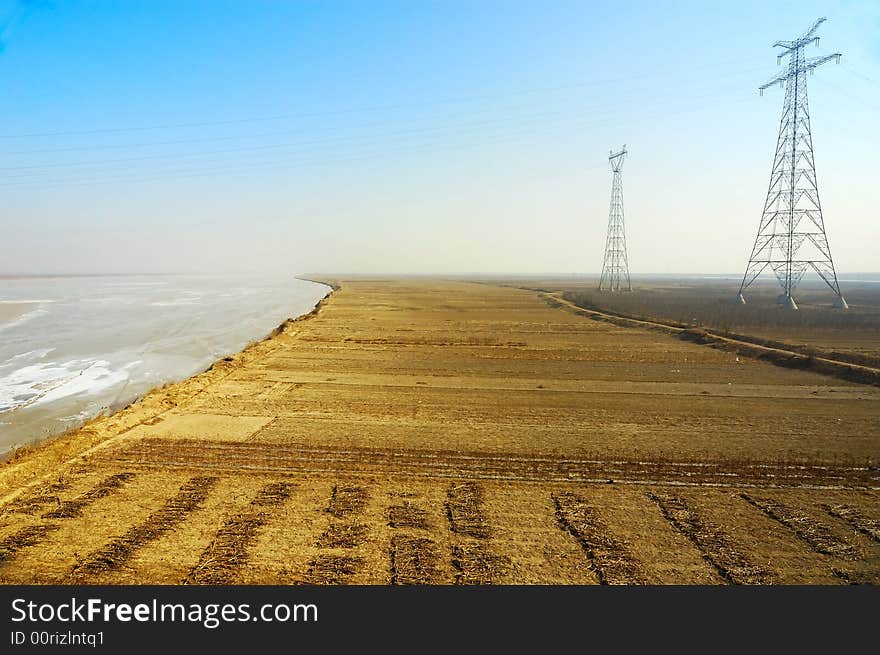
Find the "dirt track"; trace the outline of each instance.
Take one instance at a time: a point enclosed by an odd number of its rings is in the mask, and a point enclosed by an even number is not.
[[[657,330],[685,339],[745,356],[752,357],[790,368],[808,370],[855,382],[880,386],[880,369],[875,365],[858,364],[833,356],[848,357],[834,352],[821,355],[814,351],[810,354],[803,352],[803,348],[784,344],[770,345],[748,337],[737,338],[701,328],[685,327],[666,321],[640,319],[619,314],[581,308],[558,293],[541,293],[551,306],[561,306],[576,314],[622,326]]]
[[[345,281],[314,318],[288,323],[282,332],[187,382],[157,391],[132,407],[25,455],[0,470],[0,580],[33,583],[618,583],[836,583],[880,580],[880,420],[880,389],[760,362],[649,330],[596,321],[548,306],[538,293],[489,285],[428,281]]]

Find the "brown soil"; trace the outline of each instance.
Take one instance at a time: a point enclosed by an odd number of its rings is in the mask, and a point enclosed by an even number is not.
[[[735,547],[720,527],[703,519],[683,498],[673,495],[661,495],[649,493],[649,497],[657,503],[665,518],[693,542],[701,552],[706,561],[716,568],[722,578],[733,584],[755,584],[764,585],[772,583],[772,575],[766,568],[749,561],[749,557]]]
[[[640,584],[644,582],[634,561],[626,545],[612,535],[598,515],[597,511],[582,498],[571,492],[552,496],[556,507],[556,515],[561,527],[571,533],[580,543],[591,562],[601,584],[618,585]]]
[[[856,508],[844,505],[823,505],[823,507],[828,513],[845,521],[858,531],[868,536],[875,541],[880,543],[880,520],[868,518]]]
[[[437,564],[440,558],[436,544],[428,538],[401,534],[397,534],[392,539],[390,552],[392,577],[390,583],[398,585],[435,584],[441,581],[441,573]]]
[[[93,488],[80,496],[68,501],[61,501],[58,508],[43,514],[42,518],[47,519],[72,518],[81,516],[84,510],[96,500],[112,494],[135,475],[129,472],[124,472],[111,475]]]
[[[125,410],[16,456],[0,468],[0,580],[9,583],[373,584],[836,583],[880,581],[880,468],[880,389],[707,347],[646,326],[593,320],[561,306],[552,307],[535,291],[459,282],[347,280],[308,320],[288,321],[275,334],[190,380],[158,390]]]
[[[396,528],[405,528],[428,529],[429,525],[427,511],[409,502],[405,502],[401,505],[395,505],[388,508],[389,526]]]
[[[834,535],[827,525],[814,520],[806,513],[769,498],[758,497],[747,494],[741,494],[742,498],[762,511],[766,514],[794,531],[797,536],[818,552],[847,559],[854,559],[858,556],[853,546]]]
[[[181,487],[178,493],[167,501],[160,510],[150,515],[144,522],[133,527],[120,537],[112,541],[88,557],[74,568],[67,578],[66,582],[82,582],[91,577],[112,570],[119,569],[129,561],[135,553],[146,545],[157,540],[180,524],[203,503],[217,482],[217,478],[207,477],[197,477],[189,480]]]
[[[199,561],[186,578],[184,584],[229,584],[235,581],[237,570],[248,558],[248,551],[257,534],[269,517],[267,509],[282,503],[290,496],[291,485],[282,482],[268,484],[261,489],[250,505],[251,511],[230,517],[219,530],[215,539],[202,554]]]
[[[356,573],[363,563],[361,559],[344,555],[328,554],[321,554],[311,562],[306,580],[309,584],[330,585],[346,584],[352,575]]]

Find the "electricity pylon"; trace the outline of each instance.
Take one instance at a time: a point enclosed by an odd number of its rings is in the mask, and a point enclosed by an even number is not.
[[[599,284],[599,290],[613,292],[632,291],[628,267],[624,221],[621,170],[627,152],[625,144],[622,149],[616,153],[609,151],[609,160],[613,173],[612,189],[603,267]]]
[[[839,62],[841,53],[811,58],[804,57],[804,47],[820,39],[814,34],[826,18],[819,18],[804,35],[792,41],[778,41],[773,46],[784,48],[777,58],[777,64],[785,55],[789,57],[787,70],[758,88],[763,96],[764,89],[776,84],[785,85],[785,95],[770,183],[757,235],[739,292],[738,301],[745,304],[743,292],[769,266],[774,272],[782,288],[777,302],[791,309],[798,309],[793,294],[807,269],[813,269],[836,295],[834,307],[846,308],[847,304],[841,293],[824,225],[817,184],[807,93],[807,73],[833,59]]]

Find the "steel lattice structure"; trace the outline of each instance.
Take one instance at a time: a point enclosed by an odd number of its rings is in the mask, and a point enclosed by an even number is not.
[[[772,171],[762,217],[749,261],[740,288],[738,301],[744,303],[743,291],[768,267],[773,270],[782,288],[778,303],[797,310],[793,294],[806,271],[813,269],[836,294],[835,307],[845,308],[846,304],[840,289],[826,233],[817,185],[807,92],[807,73],[832,59],[839,61],[841,53],[811,58],[804,57],[804,48],[814,42],[818,44],[817,29],[826,19],[820,17],[804,35],[792,41],[778,41],[773,46],[784,48],[777,58],[779,64],[783,57],[789,57],[787,70],[759,88],[760,92],[776,84],[785,86],[785,95]]]
[[[603,266],[599,284],[599,290],[613,292],[632,291],[628,267],[625,232],[622,187],[621,169],[627,153],[625,144],[618,153],[609,152],[609,160],[613,173],[611,200]]]

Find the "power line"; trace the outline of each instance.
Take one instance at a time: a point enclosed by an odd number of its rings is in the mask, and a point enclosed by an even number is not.
[[[600,291],[616,292],[627,291],[632,291],[628,265],[624,220],[622,181],[622,167],[627,154],[626,145],[616,153],[610,151],[608,160],[613,172],[611,200],[603,266],[598,287]]]
[[[217,169],[177,169],[160,171],[158,175],[153,175],[145,178],[138,174],[125,175],[121,176],[44,180],[37,175],[31,174],[31,179],[20,179],[0,182],[0,187],[18,186],[80,186],[103,183],[105,181],[127,181],[132,182],[161,180],[173,175],[175,178],[186,177],[202,177],[207,175],[240,172],[245,173],[252,170],[264,170],[268,168],[283,170],[302,167],[302,162],[284,162],[268,161],[251,166]],[[365,157],[355,156],[355,160],[368,159],[384,155],[413,150],[420,151],[428,147],[437,148],[436,143],[407,143],[403,148],[391,148],[384,145]],[[533,126],[526,126],[514,132],[500,132],[494,142],[503,141],[505,135],[532,137],[547,131],[538,129]],[[643,118],[650,119],[691,113],[705,108],[691,105],[679,111],[662,113],[658,112],[639,115]],[[570,128],[587,127],[605,124],[618,117],[618,112],[611,112],[609,119],[597,121],[576,121],[565,125]],[[485,130],[479,130],[479,140],[455,146],[460,147],[478,146],[488,143],[492,143],[493,139],[487,137]],[[353,158],[346,156],[334,156],[327,161],[349,161]],[[751,101],[751,97],[744,97],[739,100],[730,101],[730,104],[737,104]],[[312,165],[318,165],[323,160],[315,160]]]
[[[484,136],[484,128],[505,125],[495,120],[483,120],[434,126],[424,126],[407,129],[375,132],[357,137],[337,135],[322,139],[242,146],[188,153],[177,152],[98,160],[76,161],[67,161],[0,167],[0,169],[14,174],[5,176],[6,180],[38,177],[43,169],[84,167],[132,163],[140,161],[158,161],[172,160],[175,164],[182,159],[195,159],[239,152],[258,153],[262,151],[273,151],[283,153],[284,149],[311,150],[339,143],[350,144],[359,140],[380,140],[384,142],[391,138],[424,135],[451,136],[463,135],[475,129],[480,130],[480,136]],[[513,125],[533,126],[534,119],[548,116],[564,120],[567,115],[576,109],[570,108],[562,111],[542,112],[518,115]],[[588,122],[574,121],[571,125],[585,125],[596,124],[595,117],[608,116],[617,117],[620,110],[610,105],[602,111],[592,110]],[[698,95],[696,99],[711,99],[727,92]],[[684,108],[685,113],[698,110],[693,104]],[[682,112],[666,110],[666,115],[674,115]],[[655,105],[655,114],[663,110]]]
[[[18,139],[69,136],[91,136],[101,134],[111,134],[220,126],[266,122],[294,119],[324,118],[329,116],[375,112],[386,112],[415,107],[451,104],[503,97],[512,97],[565,89],[592,87],[654,77],[662,77],[664,74],[647,73],[608,80],[594,80],[570,83],[553,87],[525,89],[506,92],[496,92],[411,102],[300,113],[288,113],[254,117],[226,119],[213,121],[200,121],[105,128],[77,130],[62,130],[0,135],[0,139]],[[730,75],[754,72],[756,68],[732,71]],[[699,70],[700,66],[693,69]]]
[[[807,269],[815,271],[836,295],[835,307],[844,308],[848,307],[840,289],[828,241],[818,191],[807,92],[807,74],[829,61],[841,59],[840,53],[810,58],[805,57],[804,49],[807,45],[819,42],[815,32],[826,19],[820,17],[803,36],[790,41],[778,41],[774,46],[783,48],[777,59],[789,58],[787,69],[760,87],[761,91],[775,85],[785,85],[784,102],[773,166],[763,212],[754,244],[739,291],[738,300],[745,304],[743,293],[768,267],[774,272],[782,288],[778,303],[788,308],[798,309],[793,294]]]

